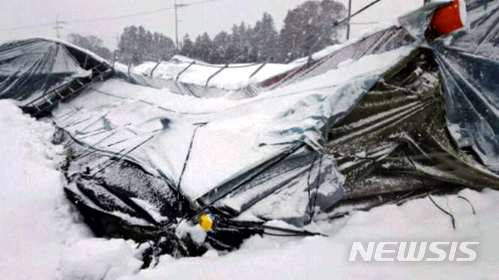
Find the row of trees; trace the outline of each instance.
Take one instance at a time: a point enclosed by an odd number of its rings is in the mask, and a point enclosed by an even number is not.
[[[346,9],[342,3],[329,0],[322,1],[309,1],[288,12],[285,18],[283,27],[280,33],[278,45],[282,52],[280,57],[280,61],[287,61],[310,55],[312,53],[322,49],[327,46],[339,43],[339,37],[344,26],[337,26],[337,23],[346,16]]]
[[[160,33],[147,31],[143,26],[135,27],[137,26],[129,26],[131,27],[126,27],[121,35],[118,47],[120,54],[120,61],[127,63],[133,62],[134,64],[138,64],[144,61],[157,61],[161,59],[164,60],[168,59],[175,53],[176,49],[175,45],[172,39]]]
[[[279,52],[277,47],[278,37],[274,22],[270,14],[264,13],[261,20],[256,23],[254,27],[246,26],[244,22],[238,26],[234,25],[230,33],[223,31],[216,35],[212,40],[207,33],[198,36],[194,41],[187,35],[183,38],[183,42],[180,50],[180,54],[212,63],[240,63],[273,60],[278,56]]]
[[[93,52],[98,55],[106,59],[111,59],[112,55],[110,50],[107,48],[103,46],[103,42],[102,39],[92,35],[88,36],[83,36],[78,34],[72,33],[68,35],[68,41],[73,44]]]
[[[285,18],[283,28],[278,32],[271,14],[264,13],[261,19],[253,26],[246,25],[243,21],[240,25],[234,25],[230,32],[222,31],[212,39],[207,33],[197,36],[194,41],[187,33],[184,38],[178,51],[172,39],[160,33],[153,33],[140,26],[132,26],[126,27],[121,35],[118,46],[120,54],[119,58],[120,62],[139,64],[145,61],[165,60],[177,53],[211,63],[223,64],[228,63],[277,62],[288,62],[300,57],[304,57],[325,47],[338,43],[343,27],[336,24],[347,15],[344,5],[333,0],[323,0],[319,1],[308,1],[289,11]],[[68,39],[75,44],[88,49],[107,59],[111,59],[111,52],[102,46],[102,41],[93,35],[85,37],[75,34],[70,34]]]
[[[176,53],[176,48],[172,39],[160,33],[152,33],[141,26],[140,27],[132,26],[125,28],[122,34],[118,45],[119,53],[118,60],[127,64],[132,62],[136,65],[141,63],[144,61],[151,61],[166,60]],[[67,36],[68,41],[76,45],[89,50],[102,57],[109,60],[113,59],[113,55],[108,48],[103,47],[103,41],[97,37],[92,35],[88,36],[84,36],[72,33]]]
[[[336,24],[346,16],[346,10],[343,4],[332,0],[323,0],[321,1],[308,1],[289,11],[285,18],[283,28],[278,32],[275,26],[275,22],[270,14],[264,13],[261,20],[257,21],[254,27],[248,26],[243,22],[239,26],[234,25],[230,33],[223,31],[216,35],[212,40],[207,33],[198,36],[193,42],[188,34],[183,39],[182,47],[180,49],[180,54],[212,63],[242,63],[272,61],[279,62],[288,62],[300,57],[304,57],[325,47],[338,43],[343,27]]]

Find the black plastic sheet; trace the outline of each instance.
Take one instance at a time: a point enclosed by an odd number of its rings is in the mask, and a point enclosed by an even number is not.
[[[468,22],[467,27],[450,35],[438,39],[431,44],[445,82],[445,99],[448,127],[461,148],[472,147],[487,167],[497,172],[499,171],[499,92],[497,84],[499,77],[499,1],[486,1],[476,0],[468,2]]]
[[[0,46],[0,99],[12,99],[20,101],[42,94],[53,88],[71,80],[76,77],[81,77],[87,75],[86,71],[82,69],[76,59],[71,55],[63,44],[56,42],[43,39],[29,39],[27,40],[11,42]]]

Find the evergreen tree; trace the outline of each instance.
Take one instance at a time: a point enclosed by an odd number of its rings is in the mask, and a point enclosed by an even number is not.
[[[237,52],[235,58],[235,63],[242,63],[247,62],[249,55],[249,47],[247,43],[248,40],[246,31],[246,26],[244,22],[240,22],[242,23],[237,27],[234,29],[233,27],[233,41],[236,47]]]
[[[151,45],[150,45],[152,49],[150,51],[152,54],[156,56],[156,59],[160,59],[165,60],[170,58],[176,52],[176,48],[175,44],[172,39],[160,33],[155,32],[152,37],[153,37],[153,41]]]
[[[68,34],[68,41],[73,44],[77,46],[81,47],[95,53],[105,59],[111,59],[112,57],[111,51],[107,48],[103,46],[103,40],[93,35],[88,36],[84,36],[74,33]]]
[[[180,54],[188,57],[192,55],[194,45],[188,34],[186,34],[183,39],[182,48],[181,46]]]
[[[135,26],[131,26],[125,28],[120,38],[120,41],[118,47],[121,53],[120,56],[120,60],[125,63],[133,62],[135,64],[139,64],[145,61],[155,61],[167,59],[175,53],[175,46],[172,39],[160,33],[152,33],[141,26],[137,27]]]
[[[250,55],[252,59],[249,60],[262,62],[267,61],[272,61],[278,53],[277,45],[278,41],[278,33],[276,30],[274,21],[270,14],[264,13],[261,20],[257,22],[253,31],[251,38],[251,44],[254,48],[253,52]]]
[[[343,4],[330,0],[324,0],[320,1],[307,1],[296,8],[287,12],[284,25],[279,37],[279,46],[281,50],[281,60],[288,62],[297,58],[307,56],[327,46],[338,42],[339,28],[334,24],[345,16],[346,10]]]
[[[270,14],[264,13],[261,19],[256,22],[254,28],[242,22],[238,25],[234,24],[230,32],[221,31],[211,40],[207,33],[198,36],[194,42],[186,34],[180,53],[186,56],[217,64],[234,63],[246,63],[272,61],[281,62],[288,62],[298,58],[307,56],[327,46],[337,43],[340,28],[335,23],[345,17],[346,10],[342,3],[331,0],[323,0],[319,1],[307,1],[294,9],[288,11],[281,32],[277,32],[273,18]],[[148,46],[149,34],[140,28],[132,27],[136,29],[129,32],[128,36],[134,38],[136,37]],[[132,44],[129,49],[136,52],[147,48],[143,46],[136,47]],[[154,34],[153,41],[157,40]]]
[[[227,49],[231,39],[229,34],[227,32],[223,31],[222,31],[214,37],[213,42],[213,57],[212,62],[214,63],[221,64],[228,63],[230,62],[232,58],[227,57]]]
[[[213,54],[213,45],[212,41],[207,32],[205,32],[201,37],[201,45],[198,47],[203,50],[202,53],[202,59],[203,61],[212,62]]]
[[[234,24],[231,31],[232,31],[230,36],[228,45],[226,49],[226,57],[231,63],[235,62],[240,53],[240,49],[239,45],[240,45],[241,38],[239,35],[239,31],[238,26]]]
[[[208,34],[206,32],[197,37],[194,43],[192,54],[192,57],[207,62],[211,62],[213,54],[213,44]]]
[[[298,17],[297,15],[297,11],[293,10],[289,10],[286,16],[284,21],[284,25],[280,33],[279,38],[279,45],[280,55],[279,59],[282,61],[290,61],[300,56],[299,47],[301,43],[299,40],[303,34],[300,34],[300,31],[303,32],[301,26],[303,24],[297,22]]]

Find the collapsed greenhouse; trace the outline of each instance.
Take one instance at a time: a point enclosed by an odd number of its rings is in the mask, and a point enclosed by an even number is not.
[[[169,253],[179,256],[200,255],[210,246],[219,250],[230,250],[238,247],[244,238],[256,234],[291,236],[320,234],[299,229],[316,219],[332,219],[344,216],[350,211],[388,203],[399,204],[416,197],[452,192],[464,187],[479,188],[499,188],[499,113],[496,83],[499,66],[499,1],[493,1],[484,6],[480,0],[467,3],[468,27],[437,38],[430,25],[433,12],[449,2],[430,3],[418,10],[399,18],[398,23],[358,39],[286,65],[209,65],[193,61],[172,61],[173,75],[146,75],[117,67],[85,50],[64,42],[39,38],[13,42],[0,46],[0,98],[14,99],[23,111],[43,121],[50,121],[59,129],[53,141],[64,146],[67,156],[63,169],[67,180],[66,196],[74,203],[96,235],[154,242],[149,254]],[[284,221],[293,226],[283,228],[267,225],[274,220]]]

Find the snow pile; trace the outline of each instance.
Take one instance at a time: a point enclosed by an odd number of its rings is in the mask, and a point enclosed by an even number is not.
[[[74,223],[69,204],[63,195],[62,175],[55,169],[58,163],[62,158],[62,147],[51,145],[50,140],[54,131],[51,125],[42,123],[23,115],[20,110],[12,103],[8,101],[0,101],[0,171],[0,204],[3,208],[0,212],[0,223],[2,227],[0,234],[0,279],[55,279],[60,253],[65,246],[84,236],[88,237],[89,233],[83,225]]]
[[[99,279],[102,280],[113,280],[124,275],[132,275],[139,271],[142,265],[141,256],[141,252],[135,249],[137,245],[131,241],[126,241],[119,239],[108,240],[102,239],[86,239],[78,242],[65,251],[62,255],[61,260],[62,279],[85,280]]]
[[[202,245],[206,238],[207,234],[202,228],[199,224],[191,224],[193,223],[185,220],[180,222],[176,229],[176,235],[180,238],[186,238],[188,235],[195,242],[200,245]]]
[[[210,251],[204,257],[175,260],[169,256],[163,256],[157,268],[140,271],[137,275],[123,278],[129,280],[168,279],[352,279],[356,278],[369,279],[444,279],[463,279],[496,278],[498,274],[499,254],[499,242],[496,237],[499,227],[499,192],[490,190],[479,191],[465,190],[458,194],[470,199],[478,214],[473,215],[470,206],[456,195],[434,198],[438,204],[452,212],[456,219],[457,230],[453,229],[449,217],[437,209],[428,198],[415,200],[399,207],[395,206],[383,206],[367,212],[359,212],[350,217],[333,222],[324,222],[311,225],[308,229],[325,233],[330,237],[288,238],[263,237],[255,236],[245,242],[239,251],[219,257],[216,252]],[[348,262],[352,241],[370,242],[392,241],[396,242],[407,241],[438,241],[451,242],[476,241],[481,243],[477,248],[477,260],[469,263],[448,262],[410,262],[406,263],[388,262],[363,262],[359,257],[356,262]]]
[[[52,125],[37,121],[25,115],[10,101],[0,100],[0,155],[0,204],[3,208],[0,212],[0,279],[104,279],[109,280],[134,273],[142,266],[135,243],[121,240],[104,240],[92,238],[92,234],[66,199],[63,192],[63,175],[56,169],[63,157],[63,147],[50,144],[55,131]]]
[[[0,149],[2,156],[0,163],[0,202],[2,206],[0,221],[2,228],[0,235],[0,279],[83,279],[87,280],[110,279],[135,280],[158,279],[321,279],[361,277],[366,278],[445,278],[459,279],[480,278],[494,278],[498,277],[499,245],[496,236],[499,229],[499,192],[490,190],[481,191],[463,190],[458,195],[465,196],[477,210],[474,216],[469,204],[455,195],[434,198],[437,203],[455,216],[457,229],[453,230],[449,217],[437,209],[428,198],[415,200],[399,207],[387,205],[331,222],[325,221],[309,225],[308,230],[325,233],[330,237],[283,238],[254,236],[245,242],[241,250],[223,255],[211,250],[201,258],[188,258],[176,260],[169,256],[162,256],[159,263],[155,268],[139,271],[141,264],[140,253],[144,247],[137,249],[135,243],[118,239],[110,240],[93,238],[87,229],[78,220],[63,196],[61,174],[55,169],[61,158],[62,148],[49,143],[54,129],[48,124],[38,122],[21,114],[20,110],[8,101],[0,101]],[[446,241],[479,241],[476,261],[469,263],[444,262],[424,263],[380,263],[348,262],[352,241]]]

